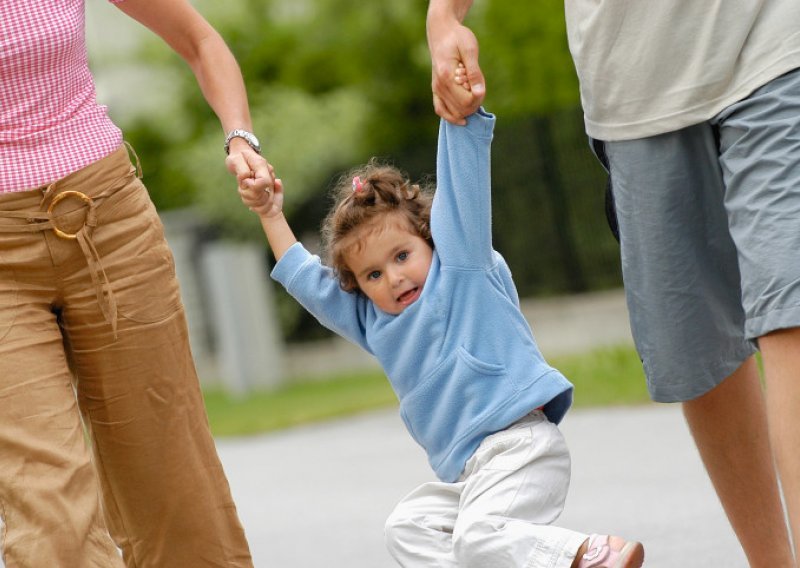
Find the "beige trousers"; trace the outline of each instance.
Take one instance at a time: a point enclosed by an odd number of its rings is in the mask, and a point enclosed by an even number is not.
[[[3,557],[7,568],[136,567],[187,568],[252,566],[249,551],[210,432],[190,351],[187,329],[172,260],[159,218],[123,146],[109,156],[45,188],[0,195],[0,513],[4,522]]]

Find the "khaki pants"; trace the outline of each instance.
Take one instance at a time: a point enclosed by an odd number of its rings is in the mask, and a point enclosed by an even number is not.
[[[7,568],[122,567],[116,545],[121,548],[127,567],[252,567],[249,551],[210,432],[189,347],[187,329],[172,260],[158,216],[123,147],[111,155],[45,188],[0,195],[0,512],[6,527],[2,547]]]

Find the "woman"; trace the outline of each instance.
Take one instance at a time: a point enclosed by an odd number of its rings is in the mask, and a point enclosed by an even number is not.
[[[0,6],[0,300],[0,509],[5,527],[3,555],[6,566],[115,567],[125,564],[130,567],[252,567],[249,550],[208,427],[192,357],[173,262],[156,213],[116,127],[96,102],[93,81],[88,68],[84,32],[84,1],[6,0]],[[227,166],[243,187],[272,188],[273,177],[253,135],[243,80],[233,56],[215,30],[184,0],[114,0],[122,11],[157,33],[191,66],[204,95],[226,131]],[[91,455],[85,444],[84,425],[91,441]]]

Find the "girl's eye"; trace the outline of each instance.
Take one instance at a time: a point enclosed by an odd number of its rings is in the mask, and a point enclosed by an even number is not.
[[[408,253],[407,251],[403,251],[399,253],[397,257],[399,261],[405,261],[408,257]]]
[[[375,280],[379,278],[381,273],[379,273],[381,272],[376,270],[369,273],[367,277],[368,280]]]

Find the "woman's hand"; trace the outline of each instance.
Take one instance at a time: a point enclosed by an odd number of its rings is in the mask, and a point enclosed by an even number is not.
[[[239,194],[244,204],[252,211],[258,214],[262,219],[267,220],[274,218],[282,217],[282,209],[284,197],[282,181],[279,178],[275,180],[273,188],[260,191],[239,189]]]
[[[284,199],[282,180],[274,178],[274,168],[264,158],[253,151],[244,150],[240,153],[232,151],[226,160],[227,169],[236,176],[238,184],[238,192],[243,202],[250,210],[256,212],[261,218],[268,218],[275,217],[281,213]]]

